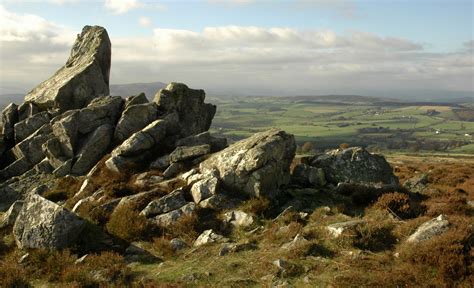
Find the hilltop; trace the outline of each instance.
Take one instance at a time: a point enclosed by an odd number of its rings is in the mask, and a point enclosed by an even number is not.
[[[423,159],[399,156],[387,158],[366,149],[345,144],[323,152],[297,155],[297,142],[294,135],[279,128],[264,129],[233,143],[209,130],[219,107],[206,101],[206,91],[175,82],[161,87],[150,101],[146,94],[111,96],[110,82],[111,44],[105,27],[85,26],[73,46],[69,59],[56,73],[28,93],[20,105],[10,104],[2,112],[0,163],[0,286],[15,287],[42,286],[119,287],[193,286],[236,287],[259,286],[284,287],[297,286],[348,287],[381,286],[469,286],[473,284],[474,163],[469,159]],[[338,101],[373,101],[364,97],[343,97]]]

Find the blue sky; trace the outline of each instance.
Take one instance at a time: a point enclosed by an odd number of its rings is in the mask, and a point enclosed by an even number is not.
[[[463,91],[473,91],[473,53],[474,1],[445,0],[351,1],[326,0],[264,1],[253,0],[165,1],[116,0],[94,1],[64,0],[34,1],[16,1],[2,0],[0,5],[10,21],[1,28],[1,88],[6,91],[29,85],[41,80],[44,75],[32,76],[33,72],[53,73],[63,62],[74,36],[85,24],[95,24],[107,27],[118,56],[113,60],[112,83],[183,80],[204,88],[231,91],[240,87],[235,82],[248,84],[247,91],[252,94],[281,93],[345,93],[389,89],[421,89]],[[20,76],[27,72],[31,81],[17,81],[6,74]],[[24,52],[21,58],[27,62],[11,61],[10,53]],[[23,24],[25,15],[37,17],[43,21]],[[35,41],[43,43],[36,49],[26,49]],[[23,73],[19,70],[30,65],[37,65],[36,69],[29,68]],[[44,35],[39,41],[34,33]]]

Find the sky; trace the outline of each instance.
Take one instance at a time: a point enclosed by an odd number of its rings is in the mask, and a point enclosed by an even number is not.
[[[288,95],[361,94],[375,96],[380,94],[425,91],[465,92],[474,93],[474,0],[292,0],[207,0],[197,1],[91,0],[0,0],[0,94],[27,92],[51,75],[66,62],[73,41],[84,25],[100,25],[106,27],[112,42],[111,84],[121,84],[143,82],[183,82],[194,88],[202,88],[218,94],[249,95]]]

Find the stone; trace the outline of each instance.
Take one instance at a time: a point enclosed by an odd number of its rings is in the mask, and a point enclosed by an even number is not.
[[[158,104],[159,110],[166,114],[177,113],[179,120],[177,121],[178,127],[178,133],[181,138],[201,133],[207,131],[210,127],[211,123],[216,111],[216,106],[204,103],[205,98],[205,94],[204,90],[197,90],[188,88],[185,84],[179,83],[170,83],[165,88],[160,90],[155,96],[154,102]]]
[[[184,197],[184,191],[181,189],[177,189],[169,194],[162,197],[156,200],[151,201],[140,213],[148,218],[152,217],[157,215],[166,213],[184,206],[187,203]]]
[[[424,174],[418,175],[417,175],[405,181],[406,182],[402,185],[411,192],[418,193],[422,193],[426,190],[428,182],[428,175],[423,173]]]
[[[73,109],[82,108],[94,98],[101,95],[109,95],[109,79],[111,60],[111,44],[107,32],[103,27],[95,26],[85,26],[73,45],[70,56],[65,65],[58,70],[52,77],[45,81],[35,88],[25,96],[25,100],[33,103],[44,109],[58,109],[62,111]]]
[[[305,164],[298,164],[294,167],[292,175],[294,180],[299,183],[305,185],[310,185],[316,187],[321,187],[326,185],[326,180],[323,168],[318,168]]]
[[[50,117],[48,112],[40,112],[24,120],[19,122],[14,125],[15,137],[15,142],[18,143],[25,139],[33,133],[44,125],[50,122]]]
[[[15,104],[11,103],[6,107],[4,109],[1,113],[1,117],[0,134],[3,135],[3,138],[8,145],[6,145],[8,150],[8,146],[12,146],[14,139],[14,126],[17,121],[18,123],[18,106]]]
[[[61,143],[58,138],[54,137],[43,143],[42,147],[42,151],[43,153],[46,157],[50,165],[55,169],[63,165],[68,159],[63,150],[63,147]]]
[[[219,210],[232,209],[236,208],[242,201],[242,200],[235,198],[231,198],[228,196],[224,194],[217,194],[210,197],[199,202],[199,207],[203,208],[207,208],[215,210]]]
[[[365,223],[367,222],[364,220],[349,220],[351,221],[342,222],[331,224],[326,227],[333,237],[337,238],[338,237],[345,231],[352,228]]]
[[[113,126],[109,124],[105,124],[100,126],[85,139],[84,143],[80,146],[76,155],[76,160],[71,169],[71,173],[75,175],[83,175],[87,173],[107,152],[112,140],[113,130]]]
[[[33,116],[34,115],[40,112],[40,110],[38,106],[33,103],[29,102],[23,102],[22,104],[18,106],[18,121],[21,121]]]
[[[198,181],[192,185],[191,190],[191,194],[195,203],[197,204],[206,199],[218,193],[219,185],[219,179],[215,177],[211,177]]]
[[[271,198],[277,196],[279,187],[289,182],[290,178],[289,167],[294,156],[296,147],[295,143],[294,136],[280,130],[272,129],[267,131],[254,134],[253,136],[235,143],[227,148],[214,154],[209,158],[200,164],[200,170],[202,174],[207,174],[217,172],[225,190],[236,193],[243,193],[251,197],[259,197],[266,196]]]
[[[286,260],[282,259],[278,259],[274,261],[273,260],[273,265],[277,267],[277,268],[281,270],[285,270],[291,267],[290,266],[290,265]]]
[[[13,203],[19,199],[20,199],[21,195],[17,190],[10,186],[12,186],[13,185],[4,184],[0,184],[0,211],[5,211],[9,209]]]
[[[449,229],[450,224],[445,215],[439,215],[439,216],[428,221],[424,223],[420,226],[417,229],[413,234],[408,237],[407,242],[412,243],[416,243],[428,240],[434,237],[442,234]]]
[[[156,103],[147,103],[145,104],[131,105],[126,108],[123,112],[121,117],[118,122],[114,134],[114,143],[119,144],[128,138],[134,133],[139,131],[155,120],[157,119],[157,107]]]
[[[7,227],[13,225],[22,207],[24,202],[20,200],[18,200],[13,203],[10,207],[0,218],[0,228],[2,228]]]
[[[164,181],[164,177],[156,175],[151,174],[147,172],[146,172],[139,174],[136,178],[133,184],[141,188],[145,188],[152,187]]]
[[[180,208],[167,213],[156,216],[155,217],[150,219],[151,223],[164,227],[169,226],[175,223],[181,218],[184,216],[190,216],[194,212],[196,207],[195,203],[191,202]]]
[[[64,208],[38,195],[31,195],[26,199],[14,225],[13,232],[17,246],[21,249],[28,248],[61,249],[70,247],[76,242],[86,223]]]
[[[142,247],[141,248],[139,243],[131,243],[126,249],[124,255],[125,260],[128,262],[141,262],[150,263],[154,262],[158,260],[158,258],[149,252],[147,251]]]
[[[69,159],[51,173],[57,177],[63,177],[67,175],[71,172],[72,166],[72,159]]]
[[[150,169],[155,169],[164,170],[170,165],[170,161],[169,154],[167,154],[157,158],[157,159],[150,164]]]
[[[211,229],[207,230],[205,230],[195,241],[193,245],[194,247],[198,247],[204,245],[212,243],[225,242],[229,240],[225,238],[225,237],[216,233]]]
[[[310,242],[300,234],[297,234],[292,241],[289,242],[282,245],[281,248],[285,250],[288,250],[297,249],[306,245]]]
[[[172,238],[174,239],[170,240],[170,244],[173,250],[176,251],[182,250],[188,248],[188,244],[182,240],[178,238]]]
[[[202,133],[195,135],[190,136],[180,139],[176,142],[176,146],[195,146],[208,144],[211,148],[211,152],[214,153],[223,149],[227,147],[227,139],[225,138],[219,138],[212,136],[210,132],[207,131]]]
[[[345,183],[372,184],[378,183],[392,185],[399,185],[398,178],[394,175],[391,167],[383,156],[379,155],[371,154],[363,148],[359,147],[353,147],[346,149],[338,149],[330,151],[316,158],[311,164],[311,166],[322,168],[328,182],[336,185],[341,182]]]
[[[254,222],[254,217],[249,214],[239,210],[233,210],[235,211],[231,211],[224,214],[224,221],[236,227],[247,227],[251,226]]]
[[[146,93],[140,93],[139,95],[135,95],[127,97],[125,100],[125,105],[124,110],[133,105],[136,105],[149,103],[149,102],[145,94]]]
[[[181,171],[183,169],[183,165],[180,163],[173,163],[163,172],[162,176],[166,179],[169,179],[174,177],[178,175]]]
[[[175,149],[169,156],[169,159],[171,163],[173,163],[187,160],[195,158],[204,155],[209,154],[211,151],[211,147],[207,144],[203,144],[205,145],[193,146],[180,146]]]
[[[219,253],[219,256],[224,256],[230,253],[236,253],[244,251],[255,250],[259,247],[256,244],[247,242],[243,242],[245,243],[224,243]]]

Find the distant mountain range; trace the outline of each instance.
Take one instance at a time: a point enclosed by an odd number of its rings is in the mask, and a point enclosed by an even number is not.
[[[151,83],[142,83],[120,84],[116,84],[110,85],[110,91],[111,95],[118,96],[122,96],[124,97],[139,94],[143,92],[149,99],[153,99],[154,96],[158,90],[166,87],[167,83],[157,82]]]

